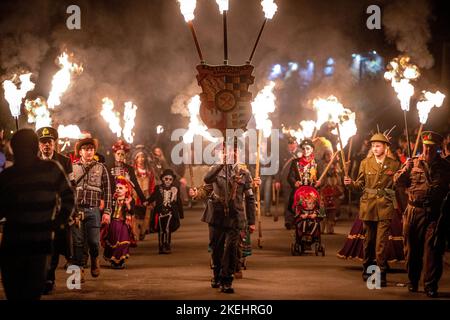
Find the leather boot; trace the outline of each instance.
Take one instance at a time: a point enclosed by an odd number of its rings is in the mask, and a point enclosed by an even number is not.
[[[91,273],[92,277],[96,278],[97,277],[100,275],[100,261],[98,257],[96,257],[92,262],[92,257],[91,260]]]

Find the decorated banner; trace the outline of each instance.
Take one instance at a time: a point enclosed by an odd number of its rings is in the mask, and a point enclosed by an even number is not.
[[[214,66],[202,64],[197,66],[198,73],[197,80],[202,89],[200,96],[201,103],[200,110],[200,117],[207,127],[217,129],[224,131],[228,128],[237,129],[245,129],[252,114],[251,104],[252,100],[252,95],[249,91],[249,85],[253,84],[255,77],[251,75],[255,67],[249,64],[238,66],[232,66],[226,65]]]

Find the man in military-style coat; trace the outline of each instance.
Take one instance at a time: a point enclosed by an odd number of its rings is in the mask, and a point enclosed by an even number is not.
[[[394,175],[399,168],[399,162],[388,156],[388,150],[390,143],[387,137],[383,134],[377,133],[370,138],[371,148],[371,152],[366,159],[361,162],[357,179],[354,181],[349,177],[344,177],[344,184],[352,190],[362,192],[359,215],[364,224],[366,235],[364,243],[363,280],[366,281],[370,275],[366,269],[376,261],[376,265],[380,268],[381,274],[381,286],[387,286],[386,276],[387,262],[385,252],[387,245],[391,221],[395,212],[396,203],[395,194],[393,187],[393,179]]]
[[[75,183],[71,159],[57,152],[57,148],[58,134],[57,130],[52,127],[42,127],[36,131],[39,139],[39,158],[43,160],[53,160],[59,163],[63,168],[73,188]],[[44,294],[48,294],[53,291],[55,284],[55,271],[59,262],[59,256],[62,255],[66,257],[66,262],[70,262],[70,236],[69,227],[55,231],[55,240],[54,251],[52,255],[46,283],[44,289]]]
[[[407,188],[408,196],[408,203],[405,213],[403,230],[404,234],[408,276],[410,281],[408,286],[409,292],[417,292],[422,271],[424,268],[424,282],[425,292],[428,297],[437,297],[438,283],[443,273],[443,257],[445,249],[445,225],[448,221],[450,213],[448,211],[448,198],[444,204],[444,199],[448,196],[450,180],[450,162],[440,157],[437,151],[443,140],[442,136],[434,132],[426,131],[422,133],[423,151],[421,155],[407,160],[400,171],[395,175],[394,180],[397,185]]]

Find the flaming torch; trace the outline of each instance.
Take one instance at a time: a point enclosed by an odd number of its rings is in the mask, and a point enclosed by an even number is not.
[[[217,142],[217,138],[212,136],[207,130],[209,129],[203,124],[200,118],[199,114],[200,110],[200,103],[201,103],[199,95],[195,95],[197,96],[192,97],[188,104],[188,108],[190,116],[190,121],[187,132],[183,136],[183,141],[188,144],[192,143],[195,135],[200,135],[208,140],[213,142]]]
[[[336,124],[336,129],[332,131],[332,133],[339,136],[339,144],[337,148],[339,152],[340,150],[342,159],[345,176],[348,176],[348,169],[345,164],[345,160],[344,149],[347,145],[349,140],[356,134],[357,130],[356,121],[355,123],[356,118],[356,114],[348,109],[344,109],[343,113],[339,116],[341,122]]]
[[[101,114],[104,119],[109,125],[110,130],[115,134],[116,134],[118,138],[121,137],[122,129],[120,123],[120,115],[119,113],[114,111],[114,102],[110,99],[106,97],[102,99],[102,109]]]
[[[228,64],[228,53],[227,24],[227,13],[229,6],[229,0],[216,0],[217,4],[218,4],[220,13],[223,15],[223,22],[224,42],[224,64]]]
[[[401,108],[404,114],[404,118],[406,135],[408,147],[408,156],[411,157],[411,153],[410,146],[407,120],[406,116],[406,112],[409,111],[410,104],[410,100],[414,93],[414,88],[410,81],[415,80],[421,75],[417,66],[409,62],[411,57],[405,56],[401,56],[396,58],[395,58],[390,62],[384,75],[384,78],[391,81],[391,84],[397,94],[397,96],[400,101]]]
[[[250,56],[246,64],[250,64],[253,58],[256,49],[265,26],[268,20],[273,18],[273,17],[277,10],[277,6],[274,2],[274,0],[262,0],[261,3],[263,10],[265,14],[265,18],[262,25]]]
[[[44,98],[39,97],[34,100],[25,100],[25,107],[28,113],[28,123],[35,123],[35,128],[36,130],[42,127],[51,126],[52,122],[51,116],[46,102]]]
[[[79,139],[82,135],[80,128],[76,125],[70,124],[72,125],[63,126],[65,125],[59,125],[57,130],[58,132],[59,139],[59,143],[63,145],[61,149],[61,152],[63,152],[67,146],[70,146],[70,139]]]
[[[58,57],[58,61],[61,69],[53,76],[52,83],[52,88],[48,97],[47,102],[49,108],[54,109],[55,106],[59,106],[61,103],[60,99],[65,91],[67,90],[70,84],[72,74],[76,73],[78,74],[82,72],[83,68],[75,63],[69,61],[68,53],[64,52]]]
[[[20,106],[28,91],[34,90],[35,85],[30,79],[32,73],[28,73],[19,75],[20,85],[20,89],[17,88],[15,82],[17,78],[17,74],[13,76],[12,80],[6,80],[3,82],[4,94],[5,100],[8,102],[11,114],[15,118],[16,130],[20,129],[19,128],[18,123],[18,119],[20,115]]]
[[[437,108],[441,107],[445,98],[445,95],[438,91],[434,93],[427,91],[423,91],[424,99],[417,103],[417,108],[419,116],[420,125],[414,148],[412,155],[414,156],[416,153],[420,136],[424,125],[427,121],[429,113],[433,107],[437,107]]]
[[[194,13],[196,6],[196,0],[178,0],[178,1],[180,5],[180,10],[191,31],[201,63],[205,63],[198,41],[195,30],[193,24],[193,19],[195,18]]]
[[[270,81],[257,95],[252,103],[252,111],[256,124],[256,129],[258,130],[257,145],[257,154],[256,161],[255,178],[259,178],[260,174],[260,147],[263,133],[265,138],[269,137],[271,132],[272,124],[271,120],[268,118],[268,114],[275,111],[275,102],[276,98],[273,92],[276,82]],[[262,249],[262,232],[261,223],[260,192],[259,185],[256,189],[256,194],[258,225],[258,230],[259,234],[258,239],[258,246]]]
[[[125,102],[124,115],[123,117],[124,121],[123,135],[125,140],[129,143],[133,143],[133,138],[134,134],[133,130],[135,123],[135,119],[137,110],[137,106],[135,105],[130,101],[129,102]]]

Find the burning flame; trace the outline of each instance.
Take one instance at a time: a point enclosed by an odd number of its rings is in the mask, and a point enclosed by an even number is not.
[[[46,102],[44,98],[39,97],[34,100],[25,100],[25,107],[28,113],[28,123],[35,123],[35,128],[36,130],[42,127],[51,126],[52,122],[51,116]]]
[[[421,124],[425,124],[428,118],[429,113],[430,111],[433,107],[437,107],[438,108],[442,106],[445,96],[445,95],[438,91],[434,93],[427,91],[423,91],[423,93],[425,100],[422,100],[417,103],[417,108],[419,115],[419,119]]]
[[[79,127],[76,125],[70,124],[72,125],[63,126],[65,125],[59,125],[57,130],[58,132],[59,139],[80,139],[81,135],[81,131]]]
[[[221,13],[222,15],[223,11],[228,11],[229,9],[229,0],[216,0],[217,5],[218,3],[220,13]]]
[[[114,106],[114,102],[110,99],[106,97],[102,99],[102,109],[101,114],[104,119],[109,125],[110,128],[112,132],[116,134],[118,138],[121,137],[122,127],[121,129],[120,120],[120,114],[114,111],[113,112]]]
[[[301,129],[302,127],[303,134],[305,138],[311,138],[314,132],[314,131],[316,124],[313,120],[302,120],[300,123]]]
[[[218,140],[214,137],[207,131],[209,129],[204,125],[199,116],[200,108],[200,104],[201,104],[199,95],[195,95],[197,96],[192,97],[188,104],[188,108],[190,116],[190,122],[188,127],[188,131],[183,135],[183,139],[184,143],[192,143],[195,135],[200,135],[210,141],[215,142]]]
[[[186,22],[190,22],[191,21],[195,18],[194,13],[196,6],[196,0],[178,0],[178,1],[180,5],[180,10]]]
[[[350,138],[356,134],[357,132],[357,128],[355,120],[356,120],[356,114],[350,110],[345,108],[343,112],[340,116],[340,123],[338,123],[341,137],[342,141],[343,148],[345,148]],[[335,129],[331,132],[335,135],[338,135],[337,129]],[[337,150],[340,151],[340,144],[337,144]]]
[[[21,74],[19,77],[21,83],[19,90],[13,82],[17,79],[17,75],[14,75],[12,80],[6,80],[3,82],[4,94],[5,100],[8,102],[11,114],[13,117],[18,118],[20,115],[20,106],[28,91],[34,90],[35,84],[30,80],[31,72],[26,74]]]
[[[133,129],[135,124],[135,120],[137,108],[136,104],[135,106],[130,100],[129,102],[125,102],[124,114],[123,119],[124,117],[124,122],[123,135],[125,140],[129,143],[133,143],[133,138],[134,134]]]
[[[252,103],[252,112],[255,119],[257,129],[263,130],[263,134],[266,138],[270,136],[272,125],[272,121],[268,118],[268,114],[275,111],[275,102],[276,98],[273,92],[275,85],[275,81],[270,81],[257,95]]]
[[[417,66],[409,62],[411,57],[405,56],[401,56],[396,58],[391,61],[387,67],[388,71],[385,72],[384,77],[387,80],[391,81],[391,84],[395,91],[400,102],[402,110],[409,111],[410,99],[414,93],[414,88],[410,81],[415,80],[421,75]]]
[[[335,96],[331,95],[326,99],[318,98],[313,100],[313,106],[317,113],[316,129],[318,129],[327,121],[335,123],[339,123],[339,116],[344,112],[344,108],[342,104],[338,100]]]
[[[68,54],[65,52],[60,56],[58,58],[59,64],[61,68],[53,77],[52,82],[52,88],[50,92],[49,96],[47,100],[49,108],[53,109],[56,106],[60,105],[61,103],[60,99],[63,94],[68,88],[70,84],[71,80],[71,75],[74,73],[81,73],[83,70],[82,66],[78,66],[77,64],[70,62]]]
[[[160,134],[164,132],[164,127],[162,125],[158,125],[156,128],[157,135],[158,134]]]
[[[265,14],[265,18],[268,19],[272,19],[277,10],[277,6],[274,2],[273,0],[262,0],[261,3],[263,10]]]

